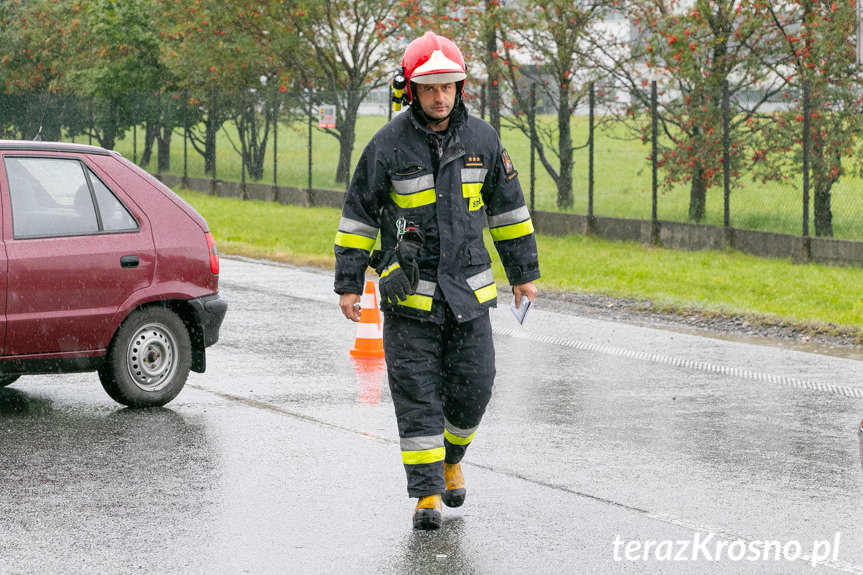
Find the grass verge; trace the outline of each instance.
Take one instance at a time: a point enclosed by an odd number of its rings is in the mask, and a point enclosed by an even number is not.
[[[576,235],[562,237],[539,236],[538,241],[543,278],[536,283],[541,290],[595,294],[643,301],[647,310],[685,314],[745,316],[751,323],[794,325],[803,333],[829,333],[833,331],[857,334],[854,340],[863,341],[863,269],[813,264],[797,265],[784,260],[760,258],[731,251],[686,252],[661,249],[628,242],[613,242]],[[339,210],[328,208],[309,208],[210,196],[180,189],[180,194],[206,218],[222,253],[242,255],[328,269],[334,267],[333,240],[340,215]],[[506,281],[495,252],[491,249],[498,283]]]

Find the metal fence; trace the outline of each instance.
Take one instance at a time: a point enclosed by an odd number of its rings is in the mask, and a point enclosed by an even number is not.
[[[180,91],[164,94],[144,94],[112,99],[54,94],[0,95],[0,138],[72,141],[114,148],[155,174],[249,182],[313,189],[345,190],[347,180],[339,170],[339,129],[327,126],[331,121],[342,127],[345,94],[283,92],[275,89],[240,93],[211,92],[194,96]],[[609,116],[604,109],[581,108],[573,120],[574,151],[573,206],[559,209],[555,184],[537,160],[530,137],[514,129],[503,129],[501,137],[519,172],[531,209],[599,217],[691,223],[689,185],[663,186],[655,149],[664,136],[661,130],[653,130],[656,142],[639,140],[631,128],[631,119]],[[812,194],[806,177],[766,182],[751,178],[721,179],[707,191],[704,217],[697,224],[806,236],[814,235]],[[838,179],[830,194],[831,238],[863,241],[863,182],[849,170]],[[368,139],[391,118],[387,92],[373,92],[360,104],[349,171]],[[469,97],[468,105],[476,115],[484,115],[487,108],[481,94]],[[806,152],[806,135],[801,133],[786,145]],[[554,118],[538,114],[538,121],[555,122]],[[726,138],[725,153],[736,144]],[[656,125],[657,117],[644,119]],[[848,166],[854,158],[843,158]]]

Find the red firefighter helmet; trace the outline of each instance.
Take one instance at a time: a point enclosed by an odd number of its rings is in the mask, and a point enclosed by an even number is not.
[[[458,47],[449,39],[429,31],[409,44],[405,50],[402,60],[402,66],[406,83],[406,95],[409,103],[412,99],[411,83],[424,84],[440,84],[454,82],[458,83],[459,97],[463,96],[466,69],[464,59]]]

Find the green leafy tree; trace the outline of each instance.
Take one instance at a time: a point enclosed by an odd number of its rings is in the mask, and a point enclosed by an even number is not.
[[[64,73],[74,64],[70,45],[80,32],[79,2],[73,1],[59,3],[48,0],[30,0],[26,2],[0,2],[0,45],[3,49],[0,59],[0,132],[9,137],[34,138],[38,133],[42,139],[53,140],[60,138],[63,122],[73,104],[72,99],[61,96]]]
[[[163,2],[163,12],[170,25],[166,26],[163,54],[166,64],[178,76],[178,84],[187,91],[199,114],[201,130],[197,128],[190,134],[193,145],[205,158],[205,170],[212,171],[216,133],[226,121],[232,122],[237,130],[237,141],[230,141],[240,155],[249,175],[255,180],[262,177],[270,130],[278,108],[272,92],[276,85],[286,92],[290,79],[287,74],[288,67],[277,54],[297,45],[299,36],[297,31],[284,35],[279,34],[270,12],[274,3],[253,4],[239,0],[188,0],[183,2]]]
[[[81,112],[91,118],[86,132],[106,148],[113,148],[117,140],[132,126],[134,102],[139,95],[145,93],[156,93],[164,89],[170,79],[160,60],[160,35],[153,23],[158,18],[151,0],[80,0],[77,30],[70,44],[72,54],[69,68],[62,76],[62,88],[81,96],[93,98]]]

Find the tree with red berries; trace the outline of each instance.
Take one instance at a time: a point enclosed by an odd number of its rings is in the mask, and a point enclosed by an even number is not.
[[[785,106],[771,115],[772,123],[764,147],[761,173],[765,179],[786,179],[804,176],[804,165],[810,169],[807,178],[811,181],[815,235],[821,237],[833,237],[832,188],[847,170],[842,161],[854,158],[856,135],[861,130],[861,96],[863,87],[856,58],[857,9],[854,1],[810,0],[795,0],[778,5],[767,3],[768,22],[779,39],[775,46],[774,73],[785,80],[783,92]],[[771,165],[772,169],[764,170],[763,165]]]
[[[705,218],[707,191],[723,181],[723,96],[726,89],[731,111],[729,126],[731,142],[729,173],[732,184],[739,181],[745,166],[751,166],[761,145],[761,126],[755,121],[757,112],[780,91],[784,81],[771,71],[776,34],[766,23],[768,15],[757,0],[699,0],[686,4],[673,0],[646,0],[632,5],[628,14],[634,27],[634,37],[601,50],[614,65],[607,70],[629,91],[631,103],[627,111],[631,124],[644,140],[649,140],[651,131],[651,82],[657,82],[658,99],[656,112],[661,134],[655,160],[664,175],[664,186],[671,187],[683,183],[689,185],[689,220],[700,222]]]

